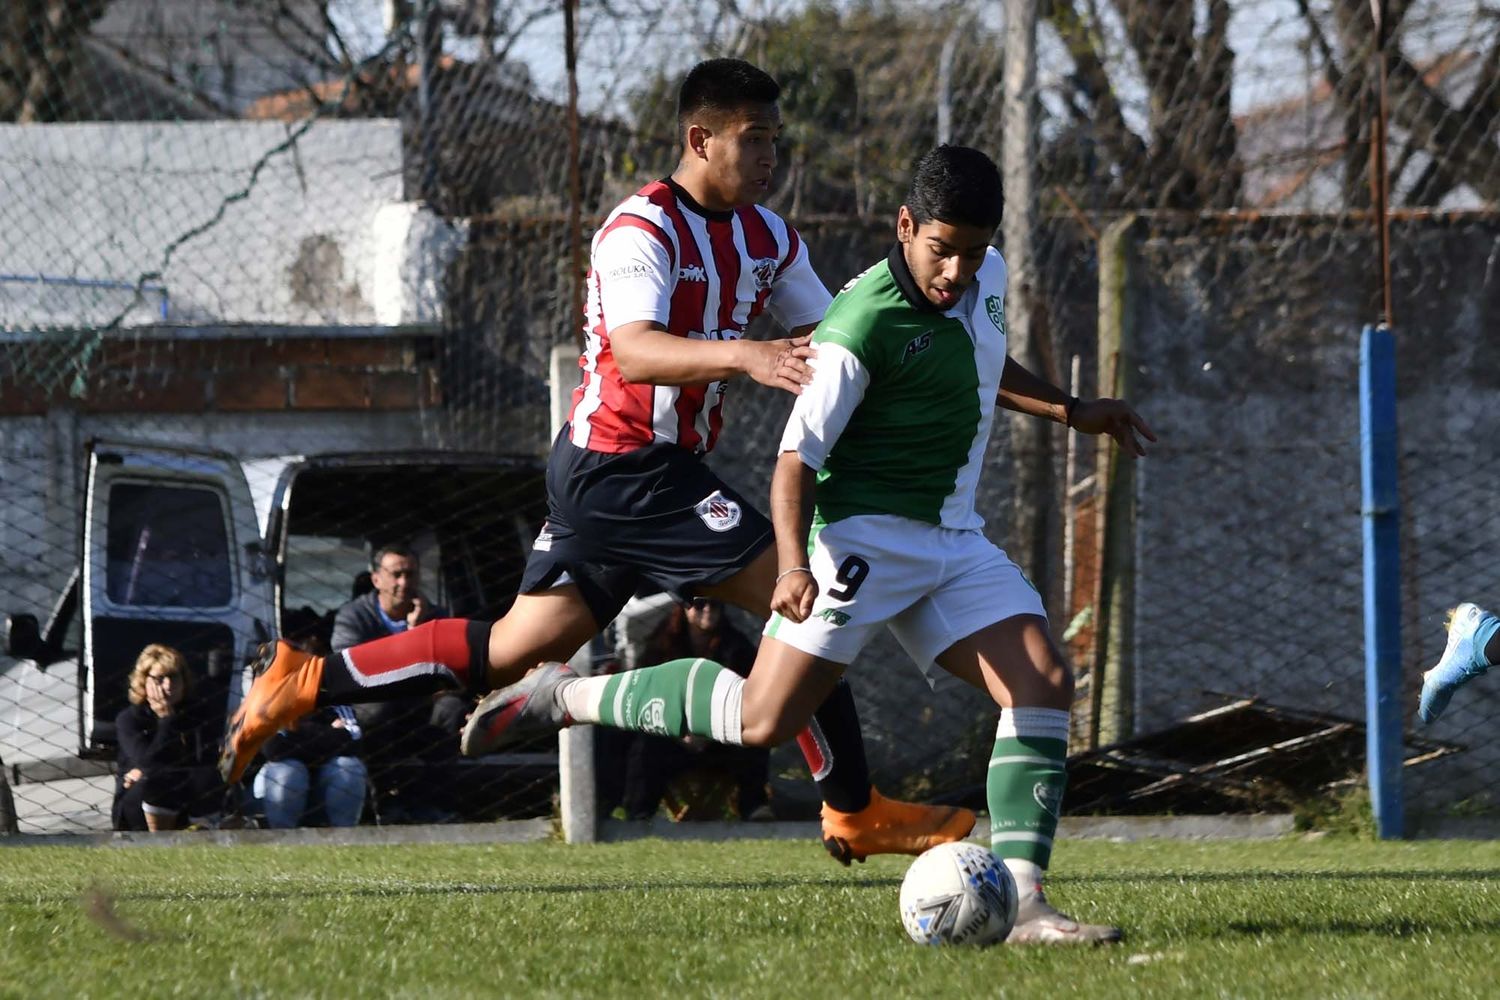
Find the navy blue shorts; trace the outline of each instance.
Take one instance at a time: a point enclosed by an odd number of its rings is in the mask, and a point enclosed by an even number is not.
[[[569,440],[566,426],[553,445],[547,468],[548,518],[535,542],[520,587],[521,593],[537,593],[569,582],[577,585],[600,627],[607,625],[639,590],[663,590],[686,602],[702,587],[723,581],[748,566],[774,540],[770,521],[711,471],[702,458],[674,444],[655,444],[617,455],[581,449]]]

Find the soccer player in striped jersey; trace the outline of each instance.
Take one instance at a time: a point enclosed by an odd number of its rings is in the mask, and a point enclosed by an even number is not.
[[[1042,599],[1015,564],[983,535],[975,495],[996,406],[1064,423],[1085,433],[1110,435],[1130,456],[1141,455],[1153,432],[1123,399],[1080,401],[1007,359],[1004,308],[1006,262],[989,244],[1002,215],[1000,174],[983,152],[943,145],[923,156],[897,219],[898,241],[888,256],[844,288],[816,329],[815,378],[797,398],[782,440],[770,498],[779,558],[772,609],[754,668],[745,680],[708,659],[682,659],[612,677],[578,678],[563,664],[549,664],[483,701],[468,725],[495,746],[517,736],[579,722],[752,745],[774,745],[798,730],[841,680],[845,667],[880,629],[888,627],[932,682],[952,675],[990,694],[1001,711],[986,778],[992,848],[1014,875],[1021,896],[1013,943],[1102,943],[1120,940],[1118,928],[1080,923],[1051,907],[1041,889],[1064,791],[1072,673],[1048,630]]]
[[[772,530],[767,519],[713,473],[703,459],[722,431],[725,384],[738,375],[797,394],[810,379],[808,335],[831,301],[794,228],[756,203],[769,192],[780,128],[779,87],[767,74],[740,60],[718,59],[699,64],[686,76],[679,95],[680,162],[672,176],[650,183],[611,212],[592,242],[582,373],[567,424],[553,444],[547,472],[549,515],[536,540],[512,609],[498,622],[443,619],[321,659],[278,642],[256,663],[257,678],[229,725],[219,765],[226,781],[236,781],[266,738],[316,706],[386,700],[453,686],[476,694],[514,682],[540,662],[568,658],[611,620],[644,583],[680,598],[719,598],[767,618],[777,569]],[[871,787],[853,697],[845,683],[830,685],[797,737],[824,798],[823,840],[830,853],[845,864],[876,853],[914,853],[967,835],[975,822],[972,811],[887,800]],[[769,341],[742,339],[750,322],[767,309],[793,336]]]

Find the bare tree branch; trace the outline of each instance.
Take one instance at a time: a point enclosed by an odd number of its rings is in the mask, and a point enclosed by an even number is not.
[[[0,22],[0,119],[27,123],[57,120],[67,115],[65,92],[78,53],[81,37],[106,8],[108,0],[6,0]]]
[[[1491,137],[1495,115],[1476,115],[1463,108],[1456,112],[1442,96],[1429,87],[1419,70],[1398,51],[1387,56],[1393,116],[1409,133],[1411,142],[1425,149],[1434,159],[1444,162],[1457,178],[1471,185],[1487,203],[1500,204],[1500,153]]]
[[[1073,62],[1082,95],[1092,108],[1092,122],[1095,134],[1124,175],[1126,189],[1138,189],[1145,183],[1146,143],[1127,124],[1106,67],[1094,45],[1089,22],[1084,21],[1070,0],[1056,0],[1045,15],[1067,47]]]
[[[1491,144],[1500,128],[1500,24],[1498,24],[1487,48],[1479,57],[1480,75],[1468,99],[1459,113],[1464,121],[1483,136],[1483,142]],[[1422,205],[1437,205],[1459,180],[1451,162],[1442,157],[1431,157],[1429,164],[1413,186],[1410,195],[1412,203]],[[1418,147],[1409,142],[1402,155],[1402,165]]]

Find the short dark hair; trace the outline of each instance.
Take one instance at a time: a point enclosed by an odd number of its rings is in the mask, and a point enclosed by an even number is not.
[[[924,154],[915,167],[911,184],[904,203],[918,226],[935,220],[952,225],[971,225],[992,230],[999,226],[1003,216],[1004,201],[1000,173],[993,161],[981,151],[966,147],[942,144]]]
[[[692,119],[705,114],[722,115],[750,104],[771,104],[779,99],[781,87],[770,75],[746,61],[732,58],[717,58],[700,62],[688,72],[679,90],[677,116],[680,141],[685,141],[688,125]]]
[[[419,561],[414,549],[408,544],[403,542],[396,542],[383,545],[376,549],[372,554],[370,564],[371,573],[381,569],[383,560],[388,555],[396,555],[414,561]]]

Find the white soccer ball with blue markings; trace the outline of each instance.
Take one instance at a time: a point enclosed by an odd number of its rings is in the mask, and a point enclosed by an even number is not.
[[[912,940],[926,945],[957,944],[984,946],[1004,941],[1011,930],[1017,913],[1017,889],[1007,867],[986,848],[970,843],[959,842],[940,845],[923,853],[909,867],[900,889],[900,906],[903,925]]]

